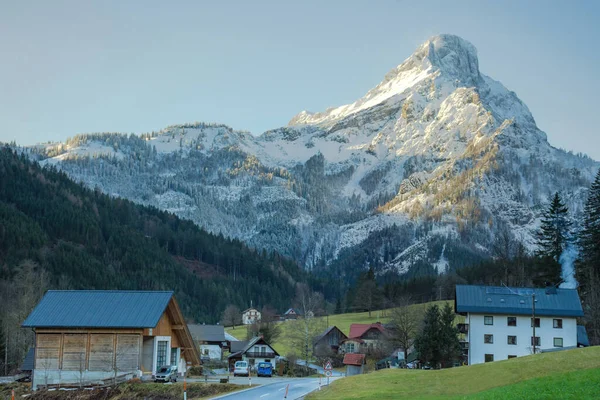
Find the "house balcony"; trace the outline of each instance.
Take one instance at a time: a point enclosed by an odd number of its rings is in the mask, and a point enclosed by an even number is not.
[[[245,355],[248,358],[273,358],[275,357],[275,353],[273,352],[246,352]]]
[[[461,323],[457,324],[458,333],[463,334],[468,334],[469,326],[469,324],[465,323]]]

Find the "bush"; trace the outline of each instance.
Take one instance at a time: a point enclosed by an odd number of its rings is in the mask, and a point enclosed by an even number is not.
[[[201,366],[196,366],[189,368],[187,371],[187,375],[190,376],[202,376],[203,372],[203,367]]]

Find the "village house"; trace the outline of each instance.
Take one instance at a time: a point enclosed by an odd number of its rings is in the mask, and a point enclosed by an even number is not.
[[[243,312],[242,315],[242,321],[244,325],[250,325],[261,321],[261,313],[256,309],[251,307]]]
[[[584,316],[577,290],[551,287],[545,288],[518,288],[456,285],[455,312],[465,316],[465,322],[460,328],[465,361],[470,365],[507,359],[532,354],[535,346],[535,352],[578,347],[578,334],[577,317]]]
[[[290,308],[283,314],[282,319],[283,320],[287,321],[288,320],[294,320],[298,319],[301,315],[301,314],[300,310],[294,308]]]
[[[363,354],[349,353],[344,355],[343,363],[346,367],[346,376],[350,376],[357,375],[364,373],[365,359],[365,355]]]
[[[187,367],[199,365],[200,359],[182,314],[172,292],[158,291],[104,291],[83,290],[79,291],[48,291],[21,326],[34,329],[35,335],[35,351],[32,388],[56,384],[82,384],[110,379],[127,379],[144,374],[151,374],[164,365],[177,366],[180,373],[184,373]]]
[[[251,340],[246,342],[232,342],[232,353],[228,358],[229,367],[231,371],[236,361],[247,361],[251,367],[252,367],[262,362],[271,363],[274,371],[276,366],[276,360],[279,355],[262,337],[256,337]]]
[[[340,350],[344,353],[370,353],[377,349],[381,348],[386,337],[386,331],[383,325],[379,322],[372,324],[351,324],[350,329],[350,333],[347,339],[342,340]]]
[[[225,336],[224,327],[221,325],[211,325],[189,324],[188,327],[191,335],[199,350],[201,359],[203,360],[222,360],[223,349],[229,349],[229,343]]]
[[[339,348],[342,341],[348,338],[340,329],[335,326],[331,326],[326,329],[322,334],[315,338],[313,345],[313,349],[316,354],[321,355],[325,355],[330,352],[337,353]]]

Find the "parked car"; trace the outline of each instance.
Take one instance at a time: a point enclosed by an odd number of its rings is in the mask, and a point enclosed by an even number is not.
[[[247,361],[237,361],[234,366],[234,377],[237,376],[249,376],[250,369]]]
[[[257,376],[273,377],[272,376],[273,372],[273,368],[271,363],[266,362],[262,362],[257,364]]]
[[[175,366],[162,366],[164,367],[160,367],[158,371],[154,374],[154,381],[157,382],[161,381],[164,382],[176,382],[177,380],[177,367]]]

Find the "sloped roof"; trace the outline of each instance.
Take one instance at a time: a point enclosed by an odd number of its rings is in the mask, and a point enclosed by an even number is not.
[[[340,340],[347,339],[347,337],[340,329],[335,326],[329,326],[324,332],[314,339],[314,343],[316,344],[317,343],[322,339],[328,335],[332,330],[336,329],[340,332],[343,337]]]
[[[292,312],[296,314],[297,315],[302,315],[301,311],[299,309],[295,308],[289,308],[284,314],[284,315],[288,315],[292,313]]]
[[[344,355],[343,364],[346,365],[351,365],[360,366],[364,365],[365,356],[364,354],[352,353],[348,353]]]
[[[585,326],[579,325],[577,327],[577,344],[583,346],[590,346],[588,337],[587,332]]]
[[[516,288],[470,285],[456,285],[455,309],[456,313],[479,313],[525,315],[532,315],[532,295],[535,294],[535,309],[536,315],[547,316],[579,317],[584,315],[577,290],[573,289],[556,289],[548,292],[543,288]]]
[[[222,342],[226,341],[225,336],[224,327],[221,325],[210,325],[192,324],[188,324],[188,327],[192,336],[194,340],[199,341]]]
[[[232,341],[230,345],[230,352],[233,353],[241,352],[247,345],[250,342],[248,341]]]
[[[383,327],[380,323],[377,323],[373,324],[351,324],[350,329],[350,333],[348,337],[351,338],[359,338],[363,336],[369,329],[374,328],[378,330],[383,333],[385,333],[385,329]]]
[[[22,324],[23,327],[65,327],[88,328],[155,328],[174,294],[170,291],[137,291],[97,290],[73,290],[63,291],[49,290],[36,307]]]

